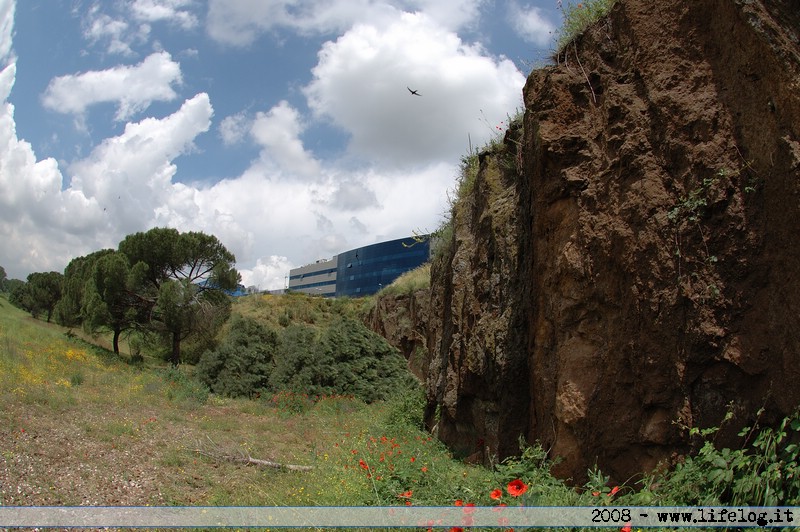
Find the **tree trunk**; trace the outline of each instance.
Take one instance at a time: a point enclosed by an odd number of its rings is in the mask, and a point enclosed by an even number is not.
[[[180,342],[181,340],[179,332],[172,332],[172,349],[170,358],[170,362],[175,366],[179,366],[181,361],[180,352]]]
[[[119,339],[121,332],[122,331],[118,328],[114,328],[113,345],[113,350],[116,355],[119,355]]]

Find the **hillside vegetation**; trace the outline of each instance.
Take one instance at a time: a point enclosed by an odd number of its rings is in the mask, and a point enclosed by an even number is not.
[[[4,405],[0,415],[0,505],[319,505],[452,504],[459,499],[489,504],[491,491],[516,478],[516,472],[495,472],[453,460],[444,447],[420,429],[422,400],[419,390],[408,390],[389,401],[365,402],[350,396],[313,396],[285,391],[250,399],[228,398],[210,392],[195,378],[191,367],[175,368],[148,356],[142,365],[132,365],[108,351],[77,338],[65,328],[35,320],[0,297],[0,398]],[[329,301],[286,298],[284,310],[306,308],[323,322],[332,318],[326,311]],[[310,472],[245,466],[249,457],[311,468]],[[245,301],[234,308],[252,316],[259,301]]]
[[[385,401],[366,402],[350,396],[314,396],[286,391],[253,398],[229,398],[212,393],[196,379],[190,366],[176,369],[150,356],[139,366],[75,337],[68,329],[35,320],[0,297],[0,432],[0,505],[443,505],[464,504],[589,505],[758,503],[795,505],[798,501],[796,475],[779,478],[775,471],[797,471],[796,448],[786,445],[789,435],[800,428],[796,419],[788,420],[780,432],[752,430],[752,447],[741,451],[716,450],[710,442],[674,472],[614,486],[600,471],[592,470],[587,485],[574,489],[552,476],[544,449],[527,446],[520,457],[486,468],[455,460],[441,443],[420,429],[423,401],[419,390],[410,390]],[[282,311],[306,309],[318,324],[336,320],[325,309],[354,303],[292,297],[255,299],[234,305],[234,313],[251,317],[266,305]],[[253,466],[252,458],[309,470]],[[700,438],[713,438],[713,431],[696,434]]]
[[[239,300],[235,314],[220,345],[203,353],[197,366],[198,377],[215,392],[222,395],[250,397],[279,392],[303,393],[315,396],[338,395],[352,396],[367,402],[388,399],[396,394],[418,390],[420,386],[407,369],[404,358],[383,338],[368,329],[357,316],[359,303],[345,299],[324,299],[298,294],[282,296],[256,295]]]

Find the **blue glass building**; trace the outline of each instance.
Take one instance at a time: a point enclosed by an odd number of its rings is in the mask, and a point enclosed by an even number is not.
[[[430,257],[430,240],[427,234],[419,237],[409,237],[371,245],[344,252],[328,260],[323,260],[290,271],[289,290],[324,296],[344,296],[355,297],[373,294],[391,283],[402,274],[427,262]]]
[[[336,296],[347,296],[354,297],[376,293],[383,287],[389,285],[400,275],[425,263],[430,258],[430,243],[428,238],[404,238],[371,245],[345,252],[338,255],[338,265],[336,283]]]

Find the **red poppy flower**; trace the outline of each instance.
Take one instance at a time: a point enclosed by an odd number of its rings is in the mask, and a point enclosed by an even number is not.
[[[459,506],[459,507],[464,505],[463,501],[460,499],[459,499],[454,502],[455,506]]]
[[[490,498],[494,500],[499,500],[502,496],[502,490],[498,489],[494,489],[490,494]]]
[[[428,468],[425,466],[424,465],[421,469],[422,472],[424,473],[428,471]]]
[[[412,490],[408,490],[404,492],[397,495],[398,497],[403,498],[411,498],[413,493]]]
[[[515,479],[507,484],[507,490],[509,494],[513,497],[518,497],[524,494],[528,490],[528,485],[524,484],[520,479]]]
[[[609,497],[614,495],[620,490],[619,486],[614,486],[611,490],[608,495]]]
[[[621,532],[631,532],[631,530],[632,528],[630,523],[626,523],[621,529],[620,528]]]
[[[359,462],[360,467],[363,469],[368,470],[369,468],[369,466],[365,463],[363,459],[360,459]]]
[[[450,530],[450,532],[463,532],[463,528],[459,527],[451,527]]]

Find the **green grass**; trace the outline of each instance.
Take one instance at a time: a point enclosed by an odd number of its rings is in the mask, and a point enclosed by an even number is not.
[[[593,24],[602,18],[606,16],[616,2],[616,0],[584,0],[580,2],[575,2],[569,1],[562,7],[563,21],[562,25],[558,32],[556,43],[556,56],[561,55],[566,47]]]
[[[412,270],[405,272],[389,285],[385,287],[379,292],[378,296],[395,295],[408,295],[420,290],[430,288],[430,272],[431,264],[428,262]]]
[[[257,319],[265,325],[271,328],[285,327],[292,323],[301,323],[321,327],[325,327],[341,316],[358,318],[362,308],[369,303],[369,298],[324,298],[298,293],[290,293],[283,295],[258,294],[238,298],[233,312],[241,315]]]

